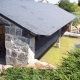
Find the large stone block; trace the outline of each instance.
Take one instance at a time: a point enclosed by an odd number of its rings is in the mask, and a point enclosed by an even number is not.
[[[11,25],[13,26],[5,26],[5,32],[11,34],[11,35],[22,36],[22,29],[17,27],[18,26]]]
[[[11,56],[12,49],[11,51],[11,49],[7,49],[6,47],[6,56]]]
[[[29,48],[28,49],[28,63],[32,63],[34,59],[34,55],[33,51]]]
[[[7,53],[6,58],[6,64],[13,65],[26,65],[28,62],[27,54],[29,53],[26,53],[19,49],[8,49],[5,51],[7,51],[6,55]]]
[[[11,49],[13,48],[13,43],[10,41],[5,41],[5,47]]]
[[[17,38],[23,42],[27,43],[28,42],[28,38],[18,36],[20,37]]]
[[[10,29],[9,31],[10,28],[5,26],[5,33],[8,33],[9,35],[10,31],[9,33]]]
[[[29,48],[32,48],[28,45],[27,41],[29,40],[27,38],[20,36],[15,36],[10,34],[6,34],[6,39],[5,43],[6,47],[6,64],[12,65],[16,66],[14,65],[22,65],[23,66],[29,63],[33,62],[34,58],[34,51],[31,50],[34,50]],[[31,40],[33,41],[32,44],[33,45],[34,43],[33,42],[35,41]],[[31,44],[31,43],[30,42],[30,44]],[[32,47],[33,47],[34,46],[32,46]]]
[[[26,53],[28,54],[28,47],[27,46],[23,46],[22,48],[21,46],[21,50]]]
[[[21,55],[20,53],[16,59],[17,60],[16,64],[17,63],[16,65],[20,65],[25,66],[28,62],[27,55],[23,53],[21,53]]]
[[[15,57],[16,58],[18,53],[14,50],[12,50],[11,57]]]
[[[10,57],[11,56],[6,56],[6,63],[7,65],[11,65],[15,66],[16,64],[16,58]]]
[[[27,55],[23,53],[20,53],[20,55],[18,55],[18,60],[22,61],[26,61],[27,59]]]
[[[16,35],[17,36],[22,36],[22,29],[17,27],[16,25],[15,29],[16,33],[15,31]]]
[[[9,31],[9,32],[11,35],[15,35],[15,28],[16,27],[12,26]]]
[[[14,41],[16,45],[21,47],[27,45],[27,44],[18,39]]]
[[[10,34],[5,34],[5,40],[8,41],[14,40],[13,36]]]

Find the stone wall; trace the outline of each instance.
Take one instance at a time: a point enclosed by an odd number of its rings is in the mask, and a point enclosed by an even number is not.
[[[17,38],[15,38],[11,35],[10,34],[6,34],[6,39],[5,37],[6,42],[5,40],[6,54],[6,64],[17,65],[23,65],[28,63],[27,56],[28,58],[28,47],[27,43],[24,42]]]
[[[34,58],[34,54],[33,51],[32,51],[27,43],[27,40],[29,39],[22,37],[18,36],[20,37],[13,36],[9,34],[6,34],[5,40],[6,54],[6,64],[9,65],[7,64],[11,65],[9,64],[14,65],[26,65],[28,63],[33,62]],[[24,43],[24,41],[25,41],[25,42]]]
[[[34,58],[34,51],[33,50],[35,46],[34,45],[35,43],[32,42],[35,42],[32,38],[26,38],[22,36],[22,29],[19,28],[15,26],[11,26],[10,28],[10,26],[6,26],[5,29],[6,33],[5,36],[5,40],[6,54],[6,64],[9,65],[22,65],[23,66],[31,62],[33,62]],[[31,42],[33,43],[31,46]]]
[[[5,32],[9,34],[18,36],[22,36],[22,29],[16,26],[5,26]]]
[[[6,54],[6,64],[9,65],[7,64],[12,65],[26,65],[28,63],[32,62],[34,59],[34,53],[33,48],[34,50],[34,46],[35,42],[34,44],[33,41],[34,42],[33,38],[27,38],[22,36],[22,29],[18,28],[20,27],[14,26],[6,26],[5,29],[6,33],[5,36],[5,40]],[[33,44],[30,43],[32,42],[33,43]]]

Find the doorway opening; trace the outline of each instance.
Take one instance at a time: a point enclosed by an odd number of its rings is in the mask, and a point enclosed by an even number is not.
[[[5,26],[1,25],[0,26],[0,57],[1,59],[5,59],[6,54],[5,41]]]

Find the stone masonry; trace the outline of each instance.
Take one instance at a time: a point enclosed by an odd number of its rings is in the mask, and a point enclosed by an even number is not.
[[[5,40],[6,54],[6,63],[7,65],[11,65],[16,66],[14,65],[19,65],[23,66],[31,62],[33,62],[34,58],[34,51],[32,51],[31,46],[31,44],[29,47],[30,38],[26,38],[22,36],[22,30],[20,28],[12,26],[12,27],[9,26],[8,28],[8,26],[4,28],[6,29]]]
[[[5,40],[6,52],[6,64],[17,65],[24,65],[28,63],[28,59],[27,61],[28,55],[28,45],[24,43],[26,42],[24,42],[20,41],[22,40],[17,39],[15,40],[12,35],[8,34],[6,34],[6,40],[5,38],[6,42]]]

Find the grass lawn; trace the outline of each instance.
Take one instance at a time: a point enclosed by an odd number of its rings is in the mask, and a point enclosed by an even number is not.
[[[80,12],[74,12],[71,14],[73,14],[79,18],[80,18]]]
[[[65,37],[63,36],[60,41],[61,41],[61,48],[56,48],[54,43],[53,45],[52,45],[50,49],[46,52],[45,51],[45,55],[39,60],[42,61],[47,62],[54,65],[54,66],[58,66],[61,65],[62,59],[62,57],[67,57],[66,54],[66,52],[72,49],[74,49],[74,44],[79,43],[80,43],[80,39],[79,38],[75,38]]]

